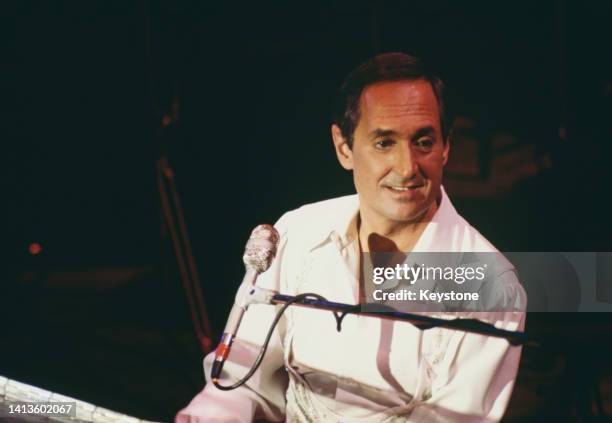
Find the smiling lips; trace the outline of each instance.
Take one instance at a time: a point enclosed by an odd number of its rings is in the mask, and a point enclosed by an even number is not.
[[[402,185],[395,186],[385,185],[384,187],[392,193],[401,198],[410,198],[417,194],[418,189],[423,187],[425,185],[400,186]]]
[[[401,186],[388,186],[388,188],[399,191],[407,191],[407,190],[420,188],[420,186],[411,186],[407,187]]]
[[[392,185],[385,185],[385,188],[387,188],[398,191],[403,191],[414,190],[422,187],[425,186],[421,184],[419,185],[413,185],[409,186],[397,185],[398,186]]]

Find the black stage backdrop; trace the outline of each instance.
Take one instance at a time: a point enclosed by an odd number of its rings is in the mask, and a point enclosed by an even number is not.
[[[187,304],[175,272],[163,279],[159,263],[172,261],[171,251],[161,237],[155,162],[164,153],[174,170],[213,328],[219,334],[243,272],[241,256],[244,243],[255,224],[276,221],[283,212],[306,203],[354,192],[351,177],[336,164],[329,129],[331,104],[336,87],[351,68],[379,51],[406,51],[423,57],[436,66],[453,91],[456,110],[482,146],[503,135],[530,149],[534,171],[520,173],[502,188],[471,195],[470,187],[488,179],[496,163],[489,147],[480,157],[476,173],[451,175],[449,189],[460,212],[500,249],[519,251],[611,251],[608,197],[610,178],[612,67],[610,51],[610,7],[607,2],[563,1],[515,2],[396,1],[250,2],[144,1],[20,1],[2,5],[2,25],[6,50],[0,57],[2,93],[3,207],[6,211],[2,240],[4,315],[15,329],[1,341],[0,374],[144,418],[168,420],[203,384],[198,346],[192,334]],[[535,406],[517,417],[545,413]],[[589,328],[600,317],[581,317]],[[43,248],[38,255],[28,251],[35,242]],[[172,120],[166,127],[161,122],[166,114]]]

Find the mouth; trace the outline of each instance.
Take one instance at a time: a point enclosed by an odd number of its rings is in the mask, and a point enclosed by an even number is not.
[[[404,202],[405,201],[415,201],[422,196],[421,188],[425,186],[421,184],[422,185],[385,185],[384,187],[386,191],[390,193],[391,197],[396,200]]]
[[[423,185],[402,186],[398,185],[399,186],[395,186],[385,185],[385,188],[399,193],[403,192],[407,192],[414,191],[418,189],[423,187]]]

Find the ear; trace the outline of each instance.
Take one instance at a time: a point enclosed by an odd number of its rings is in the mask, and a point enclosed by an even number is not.
[[[448,160],[450,147],[450,137],[448,137],[444,143],[443,148],[442,157],[443,155],[443,165],[445,166]]]
[[[346,139],[342,135],[340,128],[334,123],[331,128],[332,137],[336,154],[339,162],[344,169],[349,170],[353,170],[353,154],[351,149],[348,144]]]

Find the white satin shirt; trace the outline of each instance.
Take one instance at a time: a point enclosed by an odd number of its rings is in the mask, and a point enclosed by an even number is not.
[[[408,323],[351,315],[345,316],[341,332],[337,332],[335,319],[330,312],[290,306],[276,329],[262,365],[246,385],[232,391],[220,391],[210,383],[176,417],[176,422],[250,422],[254,420],[301,422],[492,422],[501,420],[511,395],[517,372],[521,349],[510,345],[506,340],[453,330],[437,328],[422,331]],[[354,227],[359,206],[358,195],[353,195],[307,205],[285,214],[275,225],[281,236],[278,253],[270,269],[258,277],[259,286],[291,295],[313,291],[331,301],[352,304],[359,303],[359,252]],[[437,211],[414,247],[414,252],[497,252],[495,248],[459,215],[442,188],[442,198]],[[225,364],[222,384],[228,385],[246,374],[255,358],[277,309],[269,305],[251,305],[245,315],[229,359]],[[496,280],[502,287],[503,301],[517,305],[518,310],[526,310],[526,297],[512,266],[508,263],[497,270]],[[525,311],[480,313],[476,316],[507,330],[523,330],[525,321]],[[205,358],[204,367],[208,378],[214,354]]]

